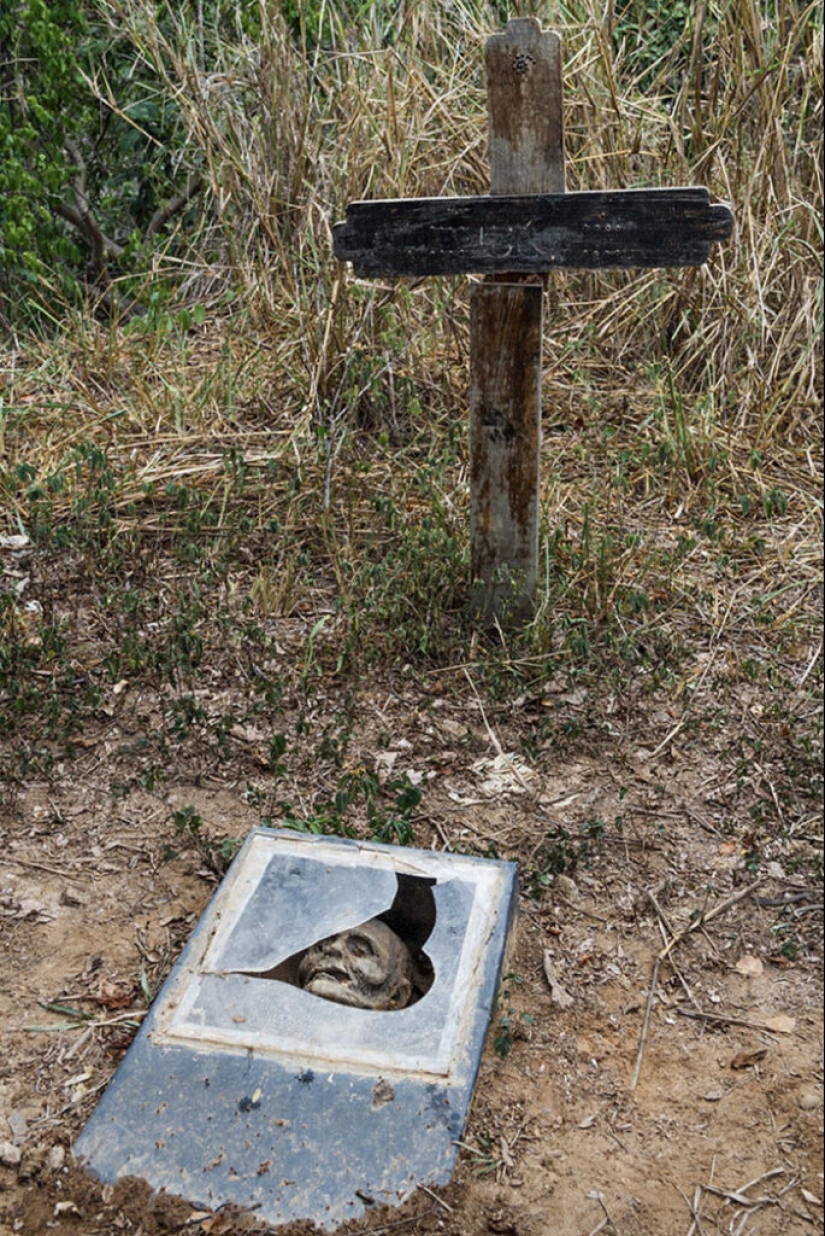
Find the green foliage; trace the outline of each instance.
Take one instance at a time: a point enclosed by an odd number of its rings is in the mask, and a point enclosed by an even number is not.
[[[203,819],[191,804],[173,811],[172,820],[178,844],[185,843],[192,844],[210,870],[219,877],[223,875],[240,847],[241,840],[233,838],[226,838],[217,845],[205,832]],[[178,856],[179,850],[170,844],[164,846],[163,857],[165,861],[170,861]]]
[[[448,470],[454,446],[452,442],[445,458],[423,461],[406,480],[411,481],[415,492],[397,496],[391,492],[376,492],[372,499],[375,518],[374,547],[366,547],[357,563],[346,562],[342,568],[346,583],[345,602],[349,613],[354,658],[369,660],[373,630],[392,642],[394,654],[402,659],[419,656],[438,658],[456,639],[454,617],[461,626],[467,587],[468,563],[466,512],[446,490]],[[422,513],[411,520],[409,506]]]
[[[598,819],[583,822],[575,834],[560,824],[555,825],[547,831],[533,863],[528,868],[525,877],[525,888],[529,896],[538,899],[551,884],[556,876],[575,872],[579,866],[588,867],[594,850],[598,849],[606,832],[606,825]]]
[[[77,269],[82,252],[75,239],[58,220],[54,209],[64,194],[70,170],[65,151],[64,117],[70,106],[73,126],[88,124],[90,99],[83,87],[78,49],[89,32],[84,10],[70,0],[48,4],[41,0],[18,0],[0,10],[0,69],[3,78],[0,93],[0,311],[11,312],[44,281],[56,291],[70,292],[75,282],[69,272]],[[57,271],[65,275],[58,289],[51,281]]]
[[[620,50],[623,44],[628,51],[628,64],[640,73],[639,84],[642,89],[649,87],[664,62],[684,52],[687,37],[687,51],[690,51],[689,35],[695,6],[691,0],[631,0],[616,6],[616,16],[613,32],[615,49]]]
[[[0,12],[0,313],[6,325],[31,322],[59,324],[67,308],[91,292],[113,312],[112,281],[143,273],[162,233],[157,213],[179,186],[181,164],[186,162],[176,101],[163,87],[153,66],[123,33],[115,4],[16,0]],[[169,24],[171,11],[163,5],[158,17]]]
[[[493,1039],[494,1050],[499,1057],[506,1058],[511,1054],[516,1040],[529,1037],[530,1028],[535,1024],[532,1015],[526,1012],[516,1010],[511,1004],[512,988],[518,989],[524,986],[525,980],[515,972],[503,976],[502,985],[497,997],[498,1014]]]
[[[335,795],[310,816],[296,814],[289,804],[283,803],[281,808],[286,826],[295,830],[320,835],[353,836],[353,813],[359,806],[363,808],[370,839],[387,844],[410,845],[414,839],[412,816],[421,801],[421,791],[406,775],[394,778],[382,785],[376,775],[362,766],[344,774],[340,779]]]

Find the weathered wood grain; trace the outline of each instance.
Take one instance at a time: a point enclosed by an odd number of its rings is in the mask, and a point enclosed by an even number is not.
[[[484,283],[473,285],[470,306],[470,416],[469,449],[471,571],[474,610],[505,625],[530,615],[535,603],[539,534],[539,501],[541,438],[541,393],[543,285]]]
[[[470,289],[470,522],[472,607],[488,621],[506,626],[529,617],[534,610],[538,572],[541,429],[541,386],[544,297],[543,280],[528,273],[533,285],[506,283],[516,277],[509,266]],[[565,188],[561,98],[562,88],[560,40],[553,32],[543,33],[536,18],[511,19],[504,34],[492,36],[485,45],[490,143],[491,190],[494,196],[546,193],[563,194]]]
[[[532,195],[499,195],[453,198],[397,199],[349,204],[345,223],[336,225],[333,234],[335,256],[352,262],[356,275],[363,277],[449,275],[465,273],[544,273],[557,269],[645,268],[699,266],[708,260],[711,245],[730,236],[734,220],[727,204],[711,204],[705,187],[688,187]]]
[[[561,43],[558,34],[552,31],[542,32],[540,24],[535,18],[510,20],[504,33],[491,36],[485,44],[489,129],[490,188],[493,194],[524,194],[563,193],[565,188],[563,133]]]

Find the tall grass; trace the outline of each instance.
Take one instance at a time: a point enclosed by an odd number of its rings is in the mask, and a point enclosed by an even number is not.
[[[810,413],[818,400],[822,175],[822,3],[758,7],[752,0],[686,6],[686,22],[659,17],[663,30],[631,17],[646,5],[598,6],[584,3],[515,6],[560,26],[565,40],[566,141],[571,188],[700,182],[735,206],[737,237],[705,270],[667,278],[660,274],[567,276],[560,294],[571,309],[561,330],[577,341],[595,316],[596,341],[610,339],[609,362],[668,354],[695,384],[714,386],[720,404],[762,447]],[[384,288],[353,294],[330,254],[330,224],[353,198],[484,192],[486,185],[482,40],[498,23],[489,5],[465,0],[454,4],[369,5],[356,17],[349,6],[320,6],[324,44],[305,26],[300,47],[273,6],[260,7],[261,38],[195,28],[182,7],[173,35],[163,34],[143,5],[110,6],[187,118],[190,141],[207,171],[221,244],[195,265],[184,291],[200,297],[219,285],[243,292],[248,309],[277,326],[285,375],[300,375],[311,408],[335,401],[348,353],[359,345],[380,356],[388,319]],[[412,300],[412,317],[399,312],[392,297],[393,320],[410,348],[409,361],[424,374],[443,290],[423,287]]]

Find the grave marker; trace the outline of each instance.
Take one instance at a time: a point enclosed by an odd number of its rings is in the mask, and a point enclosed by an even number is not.
[[[545,276],[554,269],[701,266],[708,258],[711,245],[730,236],[734,220],[727,204],[712,204],[703,187],[569,193],[565,191],[560,38],[555,32],[543,32],[535,18],[508,21],[506,32],[488,38],[485,50],[489,109],[491,196],[356,202],[347,206],[346,221],[333,229],[334,252],[362,277],[485,274],[485,281],[472,286],[470,338],[470,528],[474,609],[491,622],[527,618],[533,610],[538,572],[542,352]]]
[[[378,1205],[398,1206],[421,1185],[445,1184],[451,1179],[516,910],[516,865],[502,861],[259,828],[252,830],[155,1001],[128,1053],[74,1146],[77,1157],[105,1184],[133,1175],[207,1210],[234,1204],[275,1225],[308,1220],[328,1231]],[[358,971],[375,992],[387,975],[364,927],[378,922],[409,950],[412,982],[403,1002],[338,1002],[347,971]],[[328,969],[320,984],[302,963],[321,954]]]

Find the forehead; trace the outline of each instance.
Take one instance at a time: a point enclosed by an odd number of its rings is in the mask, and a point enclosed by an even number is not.
[[[342,939],[349,940],[362,941],[371,945],[392,946],[402,945],[403,941],[380,919],[372,919],[355,927],[346,929],[317,943],[313,948],[320,948],[331,943]]]

